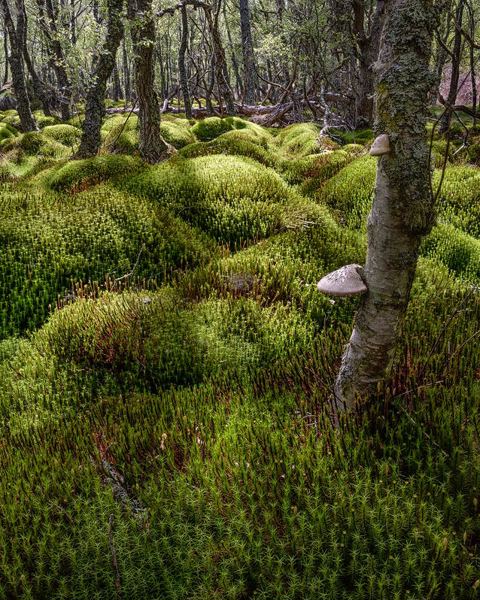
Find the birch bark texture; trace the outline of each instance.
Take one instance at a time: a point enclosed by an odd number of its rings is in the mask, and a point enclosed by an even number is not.
[[[337,410],[349,409],[361,400],[366,401],[389,371],[405,317],[417,264],[421,240],[431,229],[434,219],[434,202],[431,191],[429,159],[425,128],[432,77],[429,67],[436,13],[432,0],[385,0],[386,18],[381,38],[379,56],[375,65],[376,81],[375,93],[376,133],[389,135],[391,152],[379,158],[374,201],[368,220],[368,247],[364,276],[368,290],[359,308],[351,338],[344,354],[335,386]]]

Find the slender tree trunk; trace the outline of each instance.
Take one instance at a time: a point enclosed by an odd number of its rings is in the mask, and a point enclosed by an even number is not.
[[[5,28],[8,32],[10,44],[10,51],[9,60],[11,68],[13,88],[17,102],[17,110],[19,115],[21,128],[24,132],[37,130],[37,126],[30,107],[30,101],[27,90],[26,79],[24,65],[24,49],[26,45],[26,19],[25,8],[22,0],[17,0],[16,4],[17,22],[15,27],[7,0],[1,0],[1,8],[4,18]]]
[[[113,99],[116,103],[117,102],[122,98],[122,90],[120,80],[119,73],[116,63],[113,70]]]
[[[46,116],[52,116],[51,107],[54,100],[45,83],[39,76],[31,59],[28,51],[25,45],[24,52],[24,59],[32,84],[35,99],[41,102],[43,111]]]
[[[447,132],[450,126],[454,106],[457,98],[462,54],[462,25],[464,6],[464,0],[459,0],[456,11],[455,20],[455,29],[453,49],[451,60],[451,73],[449,89],[444,112],[440,122],[439,132],[443,134]]]
[[[367,25],[365,22],[366,16],[366,9],[364,0],[353,0],[354,18],[354,25],[353,30],[357,46],[358,62],[358,83],[356,87],[357,102],[356,111],[356,120],[358,125],[371,125],[373,121],[373,113],[374,79],[373,66],[378,56],[380,41],[380,37],[383,25],[385,4],[384,0],[377,0],[376,7],[370,27],[370,31],[366,31]]]
[[[3,85],[6,85],[9,75],[9,71],[8,67],[9,61],[8,37],[8,33],[5,27],[4,29],[4,49],[5,63],[4,72]]]
[[[425,133],[431,77],[429,66],[435,15],[430,0],[386,0],[387,14],[376,71],[376,131],[389,136],[391,151],[379,159],[374,203],[368,220],[368,250],[364,276],[368,291],[363,299],[357,315],[353,333],[343,358],[335,389],[336,398],[343,405],[338,408],[351,407],[358,398],[366,399],[383,379],[391,365],[394,351],[405,316],[416,268],[422,237],[430,231],[433,221],[433,200],[430,187],[429,156]]]
[[[134,56],[136,91],[139,108],[139,120],[140,140],[139,147],[142,158],[149,163],[155,163],[167,158],[170,148],[163,139],[160,132],[161,116],[158,97],[154,87],[154,63],[155,23],[152,8],[152,0],[129,0],[128,7],[128,14],[131,21],[131,28]]]
[[[181,30],[181,42],[179,50],[179,60],[178,58],[180,84],[182,91],[186,117],[191,120],[192,116],[192,110],[190,93],[185,59],[188,46],[188,40],[189,32],[188,21],[187,6],[182,3],[181,10],[181,21],[182,25]]]
[[[124,36],[122,47],[123,76],[124,80],[125,98],[126,102],[131,101],[132,97],[131,88],[130,73],[129,60],[127,51],[126,40]]]
[[[243,61],[244,71],[244,100],[246,104],[254,104],[256,100],[256,87],[255,64],[250,15],[249,0],[240,0],[240,17]]]
[[[37,0],[37,5],[39,9],[39,17],[38,21],[46,42],[46,48],[50,63],[55,73],[60,95],[60,108],[62,120],[66,121],[71,117],[72,89],[70,78],[67,71],[67,63],[60,39],[57,21],[57,12],[52,0]]]
[[[80,146],[75,158],[87,158],[97,154],[101,144],[100,130],[105,112],[105,98],[107,82],[112,73],[115,63],[116,53],[122,39],[124,29],[122,19],[123,0],[107,0],[107,31],[106,38],[100,53],[95,58],[86,100],[85,118]]]
[[[218,9],[215,15],[212,10],[208,8],[205,12],[208,26],[211,37],[215,62],[215,77],[220,96],[225,102],[227,113],[231,115],[235,114],[234,98],[227,75],[228,73],[226,62],[225,51],[222,42],[218,24]],[[217,0],[219,10],[221,0]]]

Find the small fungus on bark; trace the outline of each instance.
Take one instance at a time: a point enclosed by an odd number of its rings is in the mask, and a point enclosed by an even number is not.
[[[350,296],[365,293],[368,289],[362,277],[363,270],[361,266],[357,264],[352,264],[343,267],[323,277],[317,285],[318,290],[323,293],[328,295],[340,297]]]
[[[389,154],[391,150],[389,136],[386,134],[380,134],[374,141],[371,147],[369,152],[371,156],[381,156],[387,154]]]

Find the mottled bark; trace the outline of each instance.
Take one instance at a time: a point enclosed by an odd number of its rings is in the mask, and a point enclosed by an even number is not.
[[[160,132],[161,116],[158,97],[154,87],[154,60],[155,24],[152,9],[152,0],[129,0],[128,7],[128,14],[131,21],[131,31],[134,55],[136,92],[139,110],[139,148],[142,158],[149,163],[155,163],[164,159],[168,156],[170,148],[163,139]]]
[[[43,111],[46,116],[51,116],[51,108],[54,100],[44,81],[39,76],[31,59],[26,46],[23,49],[23,51],[25,64],[30,77],[33,89],[33,95],[35,99],[41,103]]]
[[[107,0],[107,34],[100,53],[95,57],[92,71],[90,84],[87,92],[85,118],[80,146],[75,158],[84,158],[93,156],[97,154],[101,144],[100,130],[105,112],[105,98],[107,82],[113,71],[117,50],[122,39],[124,29],[122,18],[123,0]]]
[[[225,53],[218,25],[218,11],[214,15],[212,10],[208,8],[205,12],[210,35],[212,41],[214,60],[214,70],[216,83],[218,87],[219,94],[225,103],[227,112],[230,115],[235,114],[234,97],[228,79],[228,73]]]
[[[255,92],[256,88],[255,65],[253,44],[251,26],[250,15],[249,0],[240,0],[240,17],[241,29],[242,49],[244,73],[244,101],[250,105],[254,104],[256,100],[256,96]]]
[[[192,110],[191,101],[188,78],[186,64],[186,54],[188,47],[188,40],[189,32],[188,21],[187,6],[182,3],[181,10],[181,42],[179,50],[179,56],[178,60],[180,85],[182,92],[186,117],[190,120],[192,117]]]
[[[373,66],[378,56],[381,34],[385,13],[385,0],[377,0],[375,11],[371,19],[371,23],[366,23],[366,8],[364,0],[353,0],[353,31],[357,47],[357,60],[358,66],[357,83],[355,87],[356,101],[356,118],[357,124],[363,126],[372,124],[373,120],[374,75]]]
[[[390,368],[408,304],[422,237],[430,231],[433,221],[433,201],[430,188],[429,155],[425,133],[429,92],[432,79],[429,69],[434,21],[432,3],[427,0],[386,0],[387,17],[382,36],[380,52],[376,68],[376,133],[387,133],[390,139],[391,152],[379,159],[374,203],[368,220],[368,249],[364,275],[368,289],[357,314],[353,333],[343,358],[335,389],[340,408],[352,406],[358,398],[365,399],[375,390]]]
[[[24,132],[37,130],[37,126],[31,110],[30,101],[27,89],[24,62],[24,50],[26,43],[26,19],[25,8],[22,0],[17,0],[16,5],[16,27],[14,23],[7,0],[1,0],[1,8],[3,15],[6,31],[7,29],[10,45],[10,54],[8,58],[11,66],[13,88],[17,102],[17,110],[19,115],[21,128]]]
[[[455,103],[457,97],[460,74],[460,70],[462,55],[462,24],[464,8],[464,0],[459,0],[457,6],[455,17],[455,27],[454,42],[451,57],[451,75],[448,95],[445,104],[445,109],[440,122],[439,133],[446,133],[449,129]]]
[[[52,1],[53,0],[37,0],[37,4],[39,11],[39,17],[38,22],[44,37],[46,44],[46,48],[50,64],[55,74],[59,91],[60,101],[60,108],[62,120],[68,120],[71,116],[72,92],[72,87],[67,69],[67,63],[60,39],[57,21],[57,10]]]

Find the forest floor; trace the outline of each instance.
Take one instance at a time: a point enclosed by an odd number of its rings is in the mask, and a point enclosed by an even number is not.
[[[332,385],[352,324],[358,299],[332,300],[316,292],[316,282],[325,274],[348,263],[364,263],[367,218],[373,191],[377,160],[368,155],[371,130],[320,138],[316,124],[300,124],[272,131],[237,118],[197,121],[165,116],[161,133],[179,152],[163,165],[145,166],[137,157],[136,116],[115,115],[104,120],[102,154],[89,160],[68,161],[80,138],[79,119],[64,125],[37,112],[41,131],[20,135],[15,110],[0,114],[0,291],[0,599],[247,600],[295,599],[456,600],[480,597],[480,421],[480,167],[480,147],[473,133],[468,149],[453,141],[439,199],[437,223],[424,244],[394,371],[367,413],[352,415],[341,431],[332,429],[328,417]],[[438,186],[446,141],[433,136],[434,187]]]

